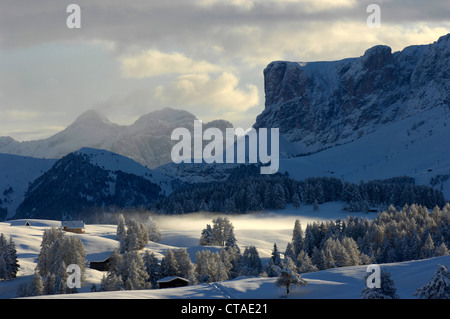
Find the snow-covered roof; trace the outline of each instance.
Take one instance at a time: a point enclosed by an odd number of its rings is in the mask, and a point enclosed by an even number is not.
[[[170,282],[176,279],[178,279],[188,282],[190,281],[188,279],[176,276],[168,276],[170,277],[165,277],[161,279],[158,280],[157,283]]]
[[[85,226],[83,221],[62,221],[61,223],[62,227],[73,228],[84,228],[84,226]]]

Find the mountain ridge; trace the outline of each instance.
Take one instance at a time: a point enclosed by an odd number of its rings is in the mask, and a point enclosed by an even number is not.
[[[170,140],[171,132],[178,127],[185,127],[192,132],[194,122],[197,118],[192,114],[186,111],[169,108],[165,108],[143,115],[130,125],[119,125],[111,122],[102,114],[94,110],[89,110],[83,113],[71,124],[65,129],[46,139],[20,142],[10,137],[0,137],[0,153],[4,153],[42,158],[53,158],[58,159],[83,147],[88,147],[107,150],[130,158],[145,166],[152,168],[171,162],[171,150],[175,142]],[[213,126],[223,130],[229,127],[233,127],[232,123],[224,120],[215,120],[203,125],[204,129]]]
[[[355,140],[368,133],[375,131],[382,126],[428,110],[439,105],[450,105],[450,33],[431,44],[410,46],[392,54],[390,46],[378,45],[366,50],[363,56],[335,61],[302,62],[276,61],[270,63],[264,70],[264,83],[266,99],[264,111],[257,117],[254,127],[278,127],[282,135],[286,136],[288,140],[298,146],[299,152],[309,152]]]

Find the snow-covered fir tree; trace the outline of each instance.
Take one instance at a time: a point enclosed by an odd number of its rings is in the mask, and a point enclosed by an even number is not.
[[[450,273],[446,265],[439,265],[435,273],[429,282],[424,285],[416,290],[415,294],[418,298],[427,299],[450,299]]]
[[[195,270],[198,282],[213,282],[227,280],[228,278],[228,271],[227,267],[224,263],[223,260],[218,252],[212,252],[209,250],[202,250],[196,252],[196,265]]]
[[[283,262],[283,266],[280,272],[280,274],[275,283],[277,287],[286,287],[286,294],[289,294],[291,285],[300,286],[304,286],[308,283],[300,276],[301,275],[297,272],[295,263],[293,262],[291,258],[287,257]]]
[[[255,246],[251,245],[251,246],[246,247],[243,253],[242,258],[242,269],[241,274],[245,276],[258,276],[262,271],[262,265],[261,260],[259,256],[259,254]]]
[[[300,196],[299,196],[297,192],[294,192],[292,196],[291,201],[293,205],[295,208],[299,208],[301,204]]]
[[[135,250],[127,252],[124,256],[124,261],[122,265],[121,277],[123,282],[123,287],[127,290],[136,290],[149,288],[149,285],[147,284],[149,276],[146,271],[144,263],[140,254]]]
[[[236,240],[234,232],[234,227],[230,221],[225,217],[216,217],[212,222],[213,224],[212,228],[208,223],[206,228],[202,230],[200,241],[200,245],[207,245],[228,246],[228,247],[236,245]]]
[[[314,272],[318,270],[317,266],[314,265],[309,255],[302,250],[297,257],[297,258],[296,262],[298,266],[297,269],[299,273],[303,273]]]
[[[278,277],[280,273],[282,261],[281,256],[276,243],[274,243],[273,249],[271,255],[271,257],[265,267],[267,275],[270,277]]]
[[[189,280],[191,284],[195,284],[196,282],[195,271],[195,266],[192,262],[190,256],[185,248],[180,248],[175,250],[174,251],[174,255],[177,262],[178,268],[178,272],[177,276],[179,276]]]
[[[118,224],[116,233],[116,237],[119,242],[119,250],[122,254],[128,251],[135,250],[139,250],[145,247],[149,240],[156,241],[160,241],[161,235],[156,223],[152,217],[148,217],[146,221],[140,222],[133,218],[129,218],[127,222],[121,213],[118,218]]]
[[[383,270],[381,270],[380,277],[380,288],[375,288],[377,287],[370,288],[366,286],[362,289],[361,294],[361,299],[399,299],[399,296],[397,294],[394,281],[393,280],[390,273]],[[368,273],[365,278],[365,284],[370,273]]]
[[[294,255],[297,256],[304,248],[304,238],[303,231],[301,225],[300,219],[296,219],[294,226],[292,240]]]
[[[168,249],[166,252],[165,256],[162,258],[161,263],[161,276],[163,277],[178,276],[179,272],[179,269],[178,262],[172,249]]]
[[[206,246],[213,245],[214,241],[214,239],[211,226],[210,224],[207,224],[205,229],[203,229],[201,234],[200,241],[200,245]]]
[[[14,241],[11,236],[7,242],[5,235],[2,232],[0,235],[0,280],[7,279],[5,280],[16,278],[16,275],[20,267],[18,263],[17,254]]]
[[[35,272],[33,276],[28,289],[27,290],[27,296],[39,296],[43,294],[44,289],[42,277],[36,272]]]
[[[161,271],[160,266],[154,252],[147,250],[146,250],[143,257],[143,261],[144,263],[145,269],[148,275],[148,280],[151,284],[153,288],[157,288],[157,280],[161,279]]]
[[[67,272],[67,266],[73,264],[79,265],[81,272],[81,285],[85,280],[85,275],[86,255],[83,244],[80,238],[73,236],[65,236],[61,229],[53,228],[49,228],[44,231],[43,238],[41,242],[41,248],[37,260],[36,272],[45,284],[45,290],[48,294],[52,292],[56,294],[75,292],[77,289],[67,289],[67,279],[69,275]],[[49,286],[53,283],[53,289]]]

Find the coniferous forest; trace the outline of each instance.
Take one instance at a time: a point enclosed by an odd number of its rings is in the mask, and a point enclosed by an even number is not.
[[[416,185],[414,179],[410,177],[400,177],[356,183],[347,182],[333,177],[314,177],[299,181],[290,178],[288,174],[260,175],[258,167],[251,165],[245,165],[235,168],[225,181],[193,184],[176,191],[166,198],[157,200],[153,208],[161,214],[178,214],[202,211],[207,212],[234,213],[248,213],[268,209],[284,209],[288,203],[298,207],[303,204],[312,205],[335,201],[344,201],[343,209],[352,212],[368,212],[371,206],[378,206],[381,210],[386,209],[391,205],[400,209],[405,205],[417,204],[432,208],[436,206],[443,207],[445,203],[445,199],[441,191],[422,185]]]

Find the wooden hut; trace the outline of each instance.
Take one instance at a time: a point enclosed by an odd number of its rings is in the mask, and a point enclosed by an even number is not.
[[[64,231],[76,233],[85,233],[85,225],[83,221],[62,221],[61,224]]]
[[[109,269],[110,258],[108,256],[108,258],[102,261],[92,261],[89,263],[89,267],[92,269],[95,269],[101,271],[108,271]]]
[[[170,288],[186,286],[189,284],[189,280],[181,277],[175,276],[171,276],[173,277],[166,277],[161,279],[157,281],[158,287],[159,289],[166,288]]]

